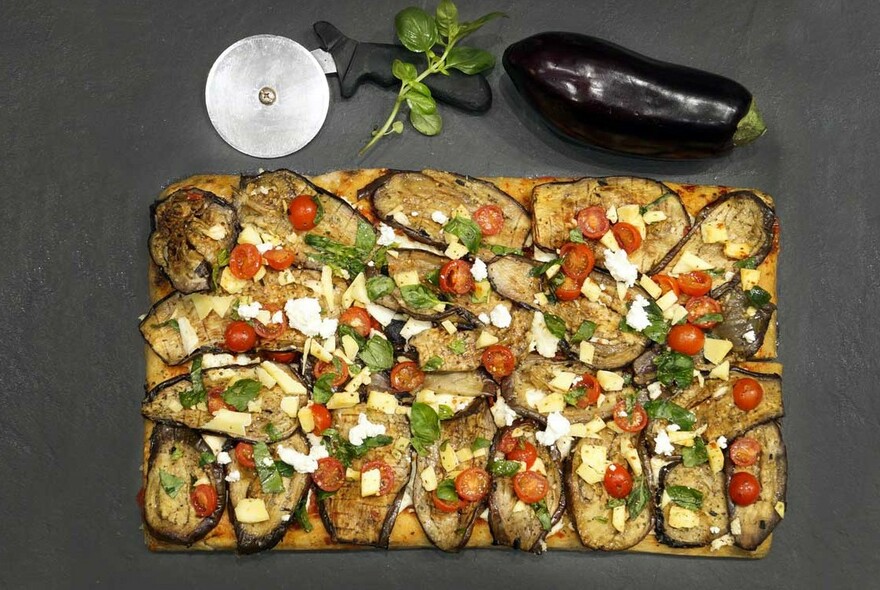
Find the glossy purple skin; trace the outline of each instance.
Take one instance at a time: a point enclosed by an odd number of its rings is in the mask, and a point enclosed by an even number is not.
[[[653,59],[600,39],[575,33],[548,32],[532,36],[509,46],[503,56],[503,65],[519,92],[553,129],[571,139],[613,151],[656,158],[675,159],[705,158],[722,154],[734,148],[733,138],[740,120],[748,113],[752,100],[751,92],[737,82],[715,74]]]

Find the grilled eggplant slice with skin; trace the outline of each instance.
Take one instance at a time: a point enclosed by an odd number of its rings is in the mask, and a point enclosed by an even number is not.
[[[176,290],[185,293],[210,290],[211,286],[212,270],[216,267],[221,250],[232,251],[238,232],[236,211],[230,204],[212,193],[193,188],[186,188],[174,192],[151,207],[152,230],[149,239],[149,248],[152,259],[163,271]]]
[[[535,244],[545,249],[556,250],[569,241],[570,230],[579,231],[576,216],[580,210],[597,205],[604,210],[630,205],[640,206],[642,211],[663,213],[666,219],[646,225],[642,245],[629,256],[629,260],[643,273],[661,261],[686,233],[690,226],[690,218],[678,195],[666,185],[653,180],[631,177],[608,177],[604,178],[585,178],[572,182],[557,182],[542,184],[535,187],[532,192],[533,222]],[[596,264],[604,268],[604,247],[595,243]]]
[[[432,219],[433,212],[438,211],[450,219],[454,218],[458,211],[472,215],[480,206],[495,205],[503,211],[504,223],[499,234],[482,237],[483,246],[497,245],[506,248],[523,249],[532,225],[528,213],[520,203],[492,183],[466,176],[433,170],[424,170],[420,172],[391,172],[375,184],[371,197],[376,215],[387,224],[399,228],[412,238],[444,250],[447,245],[442,232],[444,225]],[[480,256],[490,258],[494,256],[490,250],[483,247]]]
[[[586,547],[597,550],[616,551],[626,549],[638,543],[650,532],[653,521],[653,508],[645,481],[648,468],[638,433],[618,433],[606,427],[593,437],[581,439],[573,449],[566,464],[566,483],[567,505],[574,525],[582,542]],[[622,532],[615,528],[612,515],[614,509],[607,506],[611,498],[603,483],[605,467],[611,463],[627,466],[634,480],[634,501],[625,505],[626,517]],[[579,470],[592,472],[596,469],[589,463],[585,466],[583,450],[588,449],[599,454],[605,448],[605,466],[600,473],[596,472],[596,477],[603,477],[591,484],[579,474]],[[637,459],[638,473],[628,461],[621,447],[625,439],[638,455]],[[630,509],[638,512],[633,519]],[[599,455],[587,453],[591,458]]]
[[[710,331],[711,337],[728,340],[734,344],[730,354],[733,360],[744,360],[754,356],[761,348],[776,307],[773,303],[768,303],[761,307],[754,309],[754,313],[750,315],[749,309],[753,307],[749,301],[745,293],[738,284],[729,284],[721,287],[716,295],[722,308],[723,321]],[[750,333],[753,338],[747,339],[745,335]]]
[[[181,394],[192,390],[193,384],[189,374],[181,375],[159,385],[148,394],[142,406],[142,415],[157,422],[177,424],[201,431],[218,432],[253,441],[264,442],[289,438],[299,425],[297,417],[289,415],[282,409],[286,397],[295,397],[297,407],[304,407],[308,400],[307,389],[298,376],[287,365],[275,364],[275,368],[301,387],[301,393],[293,395],[285,392],[278,383],[269,388],[260,382],[260,392],[251,404],[255,404],[254,411],[247,411],[249,418],[242,431],[232,432],[223,429],[223,424],[218,424],[206,405],[201,403],[189,408],[181,406]],[[260,381],[256,366],[234,366],[204,370],[202,374],[203,385],[206,392],[217,389],[224,392],[231,383],[244,379]],[[270,429],[275,437],[269,434]]]
[[[319,500],[319,510],[326,529],[335,543],[349,543],[387,548],[390,536],[399,511],[398,507],[405,493],[412,467],[412,458],[410,449],[399,451],[393,444],[372,449],[362,457],[353,459],[350,467],[359,473],[364,464],[376,460],[384,461],[393,469],[394,481],[390,491],[384,495],[362,497],[360,481],[346,481],[342,488],[332,495]],[[354,407],[332,411],[332,426],[344,440],[349,440],[349,431],[357,424],[359,415],[363,412],[371,423],[386,425],[386,435],[397,441],[410,436],[409,421],[405,414],[390,415],[367,408],[366,404],[359,404]]]
[[[485,332],[499,339],[497,344],[509,347],[517,360],[528,354],[529,338],[533,316],[532,312],[515,306],[510,308],[511,324],[506,329],[493,326],[486,326],[478,330],[460,330],[450,335],[444,328],[431,328],[410,338],[409,345],[417,352],[420,364],[423,368],[432,358],[438,357],[442,362],[437,370],[447,372],[474,371],[480,367],[484,348],[477,348],[480,332]],[[456,341],[463,343],[464,349],[460,354],[449,348]]]
[[[227,466],[227,473],[238,472],[241,479],[228,483],[230,509],[229,515],[235,531],[238,553],[249,554],[271,549],[284,537],[292,515],[300,501],[308,491],[311,480],[309,474],[294,472],[291,477],[282,477],[283,491],[276,493],[268,493],[264,492],[256,470],[238,463],[236,455],[231,447],[227,449],[231,462]],[[237,519],[235,509],[243,499],[262,500],[268,514],[268,519],[261,522],[251,523],[241,522]],[[277,449],[280,444],[307,455],[310,449],[302,433],[297,433],[282,443],[269,445],[270,454],[277,460]]]
[[[413,486],[413,502],[417,516],[427,536],[435,546],[444,551],[458,551],[467,543],[477,516],[481,512],[486,501],[468,502],[456,512],[449,513],[438,510],[432,501],[432,490],[426,490],[421,473],[432,469],[438,482],[451,477],[443,467],[440,458],[440,444],[449,445],[454,449],[471,449],[477,437],[492,441],[496,428],[486,400],[482,397],[471,403],[467,408],[451,419],[442,421],[439,440],[429,447],[426,456],[417,456]],[[487,469],[489,458],[489,448],[482,448],[481,454],[457,465],[455,471],[473,467]]]
[[[728,533],[728,515],[725,477],[723,472],[714,473],[707,462],[694,467],[685,467],[683,463],[674,462],[665,466],[660,472],[660,488],[656,496],[656,535],[660,542],[673,547],[695,547],[708,545],[715,539]],[[667,499],[664,493],[671,486],[684,486],[702,493],[702,507],[691,511],[696,518],[692,523],[677,523],[673,510],[690,510],[682,507]]]
[[[751,191],[736,191],[725,194],[699,212],[692,227],[680,242],[661,260],[653,268],[648,274],[661,273],[676,276],[674,272],[676,265],[685,253],[695,255],[710,265],[715,272],[712,277],[713,292],[725,283],[738,284],[740,280],[739,271],[734,265],[739,261],[749,258],[757,265],[764,260],[773,247],[776,218],[775,211]],[[727,240],[715,236],[720,240],[707,243],[704,239],[703,225],[708,229],[714,226],[723,228]]]
[[[756,502],[748,506],[738,506],[728,501],[731,522],[739,521],[739,533],[734,535],[735,544],[747,550],[755,550],[770,534],[782,518],[776,509],[777,503],[782,502],[783,506],[786,498],[787,468],[786,450],[779,426],[774,420],[747,431],[744,436],[757,440],[761,445],[761,452],[758,460],[754,465],[746,467],[735,467],[728,458],[726,468],[727,481],[736,471],[748,471],[757,478],[761,486],[761,492]]]
[[[712,442],[722,435],[731,441],[753,427],[769,420],[782,417],[784,413],[781,380],[780,376],[755,373],[738,368],[731,370],[730,379],[726,386],[715,390],[711,397],[690,408],[696,416],[696,429],[706,425],[705,438]],[[761,402],[754,409],[746,411],[739,409],[733,401],[733,389],[737,378],[750,377],[757,380],[763,388],[763,396]]]
[[[560,301],[539,306],[535,302],[535,295],[543,290],[541,278],[528,276],[530,271],[539,263],[517,256],[507,256],[497,259],[488,265],[489,280],[498,293],[526,307],[555,315],[564,321],[568,334],[574,334],[585,320],[597,324],[590,342],[595,348],[592,366],[598,369],[614,369],[628,364],[644,352],[649,340],[639,332],[622,332],[619,327],[627,312],[626,302],[618,297],[616,282],[607,274],[595,270],[588,277],[604,288],[595,302],[583,297],[570,301]],[[638,294],[650,300],[648,295],[638,285],[627,289],[626,300],[633,300]],[[577,349],[568,351],[574,358],[578,357]]]
[[[546,422],[546,415],[541,413],[535,406],[533,402],[552,394],[565,394],[549,384],[561,372],[573,373],[579,377],[585,373],[595,374],[588,365],[575,361],[556,361],[532,354],[519,364],[511,375],[502,380],[501,391],[506,403],[519,414],[536,420],[542,424]],[[626,387],[619,392],[604,392],[599,404],[582,408],[567,404],[561,414],[572,423],[586,423],[597,417],[604,419],[610,418],[614,407],[618,401],[633,392],[632,388]]]
[[[226,505],[226,484],[222,467],[215,462],[200,467],[200,455],[210,451],[208,445],[193,431],[184,427],[156,424],[153,428],[150,440],[150,451],[144,496],[144,522],[151,535],[167,542],[190,545],[207,535],[218,523]],[[203,483],[213,486],[218,499],[216,509],[206,517],[197,516],[190,495],[195,486]]]
[[[251,226],[281,242],[295,253],[295,266],[320,269],[324,262],[314,259],[317,251],[304,241],[307,234],[323,237],[347,247],[354,246],[359,227],[376,235],[369,221],[346,201],[318,187],[302,176],[291,171],[282,169],[250,177],[242,177],[240,189],[236,193],[234,201],[242,227]],[[319,205],[318,222],[313,229],[305,231],[295,230],[288,219],[288,205],[298,195],[310,195]]]
[[[489,525],[496,545],[503,545],[526,551],[537,553],[542,553],[542,543],[548,532],[542,526],[533,508],[527,505],[517,510],[518,497],[514,491],[512,477],[493,476],[492,486],[489,498]],[[506,432],[511,432],[516,438],[518,434],[537,448],[537,457],[543,462],[550,489],[544,499],[550,515],[551,527],[561,518],[565,508],[565,500],[560,456],[556,446],[548,447],[541,445],[536,438],[536,432],[541,428],[536,421],[524,419],[498,431],[490,455],[493,460],[504,460],[504,454],[497,450],[499,442]]]

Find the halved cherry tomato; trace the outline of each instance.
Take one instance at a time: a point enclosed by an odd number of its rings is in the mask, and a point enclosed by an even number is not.
[[[622,400],[613,408],[613,417],[616,425],[623,430],[627,432],[638,432],[646,427],[648,420],[647,413],[641,405],[636,403],[629,414],[626,410],[626,402]]]
[[[563,282],[556,287],[554,292],[557,299],[561,301],[572,301],[580,297],[582,281],[578,281],[570,276],[565,275],[563,278]]]
[[[499,234],[504,224],[504,215],[502,209],[495,205],[485,205],[478,208],[474,213],[472,217],[480,228],[483,236],[493,236]]]
[[[256,343],[256,333],[254,328],[246,322],[242,321],[233,321],[227,327],[224,334],[225,344],[226,348],[234,352],[244,353],[253,348]]]
[[[295,357],[295,352],[281,352],[267,351],[262,353],[263,357],[275,363],[288,364],[293,362]]]
[[[688,322],[702,329],[710,329],[716,326],[720,322],[716,321],[701,319],[705,316],[711,314],[720,314],[722,309],[718,301],[708,296],[702,296],[689,299],[685,306],[688,312]]]
[[[315,198],[310,195],[302,194],[291,200],[288,206],[288,217],[295,230],[302,231],[312,230],[315,227],[318,208]]]
[[[737,380],[733,388],[733,399],[735,404],[740,410],[747,411],[754,409],[759,405],[763,398],[763,388],[759,382],[753,378],[745,377]]]
[[[313,434],[317,435],[321,435],[323,431],[331,426],[332,422],[332,418],[330,413],[324,404],[313,404],[308,408],[311,412],[314,424]]]
[[[488,494],[491,483],[491,478],[486,470],[478,467],[471,467],[461,472],[455,479],[455,485],[456,491],[460,498],[469,502],[476,502],[481,500]]]
[[[360,470],[362,475],[367,472],[376,469],[380,470],[380,487],[378,495],[384,495],[390,492],[394,484],[395,478],[393,469],[386,462],[379,460],[376,460],[365,463]]]
[[[563,258],[562,271],[568,276],[582,283],[593,269],[595,264],[595,257],[591,248],[585,244],[569,242],[562,246],[560,250],[560,257]]]
[[[194,487],[190,494],[190,500],[195,512],[197,516],[203,518],[211,515],[216,510],[218,502],[218,495],[213,485],[207,484],[201,484]]]
[[[419,367],[417,363],[410,361],[406,361],[396,364],[392,369],[390,375],[390,382],[393,389],[400,392],[410,392],[421,386],[425,380],[425,374]]]
[[[688,355],[696,355],[702,350],[705,340],[705,336],[702,330],[695,326],[690,324],[674,325],[669,331],[667,338],[667,344],[675,351]]]
[[[729,455],[731,460],[736,466],[743,467],[750,466],[755,464],[762,449],[760,442],[755,439],[747,437],[742,437],[735,440],[731,445],[729,449]]]
[[[450,260],[441,267],[439,274],[439,286],[442,292],[453,294],[462,295],[470,292],[474,289],[475,281],[471,272],[470,264],[463,260]]]
[[[517,439],[513,449],[506,453],[506,459],[513,461],[520,461],[525,463],[527,468],[531,468],[537,458],[537,451],[536,446],[522,438]]]
[[[679,275],[677,281],[683,293],[693,296],[701,296],[706,294],[711,290],[712,282],[711,276],[705,272],[696,270]]]
[[[603,482],[605,489],[610,496],[617,499],[625,498],[631,492],[633,485],[633,478],[625,466],[618,463],[612,463],[606,470]]]
[[[547,494],[549,490],[549,482],[545,476],[535,471],[521,471],[513,476],[513,488],[518,498],[523,502],[527,504],[533,504],[543,499]]]
[[[657,274],[650,278],[660,287],[663,295],[670,291],[673,291],[677,297],[681,295],[681,289],[676,279],[667,275],[661,274]]]
[[[627,254],[632,254],[641,246],[642,238],[638,228],[626,222],[617,222],[612,228],[612,232],[619,246],[625,250]]]
[[[352,306],[345,310],[339,317],[339,322],[352,328],[362,337],[367,338],[371,331],[371,317],[365,308],[357,306]]]
[[[496,344],[488,347],[484,351],[481,358],[482,366],[491,374],[493,378],[498,379],[505,377],[511,374],[515,367],[515,358],[511,350],[506,346]]]
[[[748,472],[743,471],[734,473],[731,477],[728,489],[728,494],[731,501],[738,506],[747,506],[753,504],[758,498],[761,491],[761,487],[760,483],[755,476]]]
[[[510,430],[507,430],[501,438],[496,449],[500,452],[506,454],[514,449],[517,439],[513,437]]]
[[[591,206],[579,211],[576,216],[578,226],[582,234],[586,237],[592,239],[599,239],[610,229],[610,223],[603,208],[599,206]]]
[[[461,501],[449,501],[439,498],[435,489],[431,494],[432,501],[435,508],[440,511],[446,513],[452,513],[458,511],[463,504]]]
[[[230,255],[228,267],[233,275],[238,278],[243,280],[250,279],[256,275],[262,265],[262,258],[258,250],[255,245],[243,243],[235,246]]]
[[[268,265],[275,270],[281,271],[286,269],[292,265],[295,260],[295,254],[290,250],[282,248],[275,248],[264,253],[263,256],[266,260]]]
[[[316,470],[312,475],[312,479],[319,488],[327,492],[334,492],[339,490],[343,485],[345,481],[345,466],[337,459],[333,457],[325,457],[318,460],[318,466]]]
[[[234,448],[235,457],[238,464],[244,467],[251,468],[255,468],[254,455],[254,448],[251,443],[243,442],[238,442]]]
[[[272,323],[264,324],[256,320],[253,320],[253,327],[257,336],[264,340],[273,340],[278,338],[286,332],[287,327],[283,322],[279,323]]]
[[[222,397],[223,387],[217,387],[209,390],[207,397],[207,406],[209,413],[214,414],[221,409],[226,409],[232,411],[236,409],[224,401]]]
[[[601,387],[596,377],[588,373],[584,373],[581,378],[581,381],[578,387],[583,387],[586,393],[577,400],[577,407],[583,409],[596,403],[601,393]]]
[[[331,382],[331,386],[335,388],[339,387],[345,383],[349,378],[349,372],[348,365],[339,359],[339,368],[337,369],[333,362],[318,361],[313,367],[313,374],[316,379],[318,379],[325,374],[332,373],[336,375]]]

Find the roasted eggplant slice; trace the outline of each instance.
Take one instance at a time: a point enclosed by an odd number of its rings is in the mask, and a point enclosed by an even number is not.
[[[780,376],[754,373],[740,369],[731,370],[730,379],[726,385],[716,389],[710,398],[690,408],[696,416],[696,428],[706,426],[705,436],[708,441],[714,441],[722,435],[729,440],[741,435],[751,428],[766,421],[782,417],[784,413],[781,380]],[[763,397],[756,408],[746,411],[739,409],[733,401],[733,389],[737,380],[746,377],[757,380],[763,390]]]
[[[157,538],[168,542],[189,545],[202,538],[218,524],[226,503],[226,485],[222,468],[215,461],[202,466],[200,462],[201,453],[209,453],[210,449],[200,436],[188,428],[159,424],[155,424],[150,439],[150,451],[144,496],[144,522],[150,533]],[[205,517],[198,516],[191,500],[191,492],[199,485],[211,485],[216,493],[217,504],[212,513]]]
[[[543,305],[536,304],[535,295],[542,291],[541,278],[529,276],[530,271],[539,263],[517,256],[504,256],[488,264],[488,278],[499,294],[529,308],[555,315],[564,321],[568,334],[575,334],[584,321],[589,321],[596,325],[594,334],[590,341],[594,348],[592,367],[600,369],[609,369],[621,367],[631,362],[645,350],[649,339],[638,332],[622,332],[619,327],[627,312],[626,301],[634,299],[636,295],[648,296],[640,287],[634,286],[626,291],[625,300],[619,299],[616,282],[608,275],[595,271],[587,278],[597,285],[595,300],[585,297],[580,297],[572,301],[560,301]],[[579,357],[577,349],[572,349],[569,354],[575,358]]]
[[[308,489],[311,480],[309,475],[289,470],[279,474],[282,490],[275,492],[266,492],[255,468],[244,466],[237,461],[237,454],[230,448],[228,454],[231,461],[227,466],[227,473],[239,473],[228,485],[230,508],[229,516],[235,531],[238,552],[245,554],[254,553],[272,548],[283,538],[293,513]],[[309,454],[309,446],[302,434],[298,433],[282,443],[267,446],[272,459],[278,460],[277,451],[279,444],[303,454]]]
[[[509,406],[519,414],[545,423],[548,412],[559,411],[571,423],[586,423],[597,417],[604,419],[611,418],[613,408],[618,401],[633,391],[631,387],[625,387],[620,391],[600,393],[599,404],[589,404],[584,408],[568,404],[563,396],[577,389],[579,378],[586,373],[594,376],[595,372],[588,366],[576,361],[555,361],[532,354],[520,363],[511,375],[505,378],[501,384],[502,395]],[[574,377],[575,381],[569,390],[563,391],[558,388]]]
[[[366,263],[365,254],[375,245],[376,235],[370,222],[346,201],[318,187],[302,176],[284,169],[249,177],[243,177],[234,201],[242,228],[251,227],[271,238],[270,242],[282,242],[295,253],[295,266],[310,268],[319,268],[328,262],[351,270],[360,270]],[[288,205],[298,195],[310,195],[318,204],[317,224],[313,229],[306,231],[295,230],[288,218]],[[347,261],[340,260],[338,257],[360,259],[355,264],[357,268],[350,268]],[[352,248],[362,250],[356,253]]]
[[[712,288],[717,289],[724,283],[738,284],[740,279],[738,269],[734,266],[739,260],[750,259],[755,265],[760,264],[772,249],[776,218],[774,210],[751,191],[736,191],[724,195],[698,213],[693,226],[676,247],[654,266],[649,274],[663,273],[675,276],[694,269],[694,262],[703,261],[712,271]]]
[[[532,194],[534,238],[535,244],[545,249],[556,250],[569,240],[570,230],[578,228],[576,218],[579,211],[592,206],[600,206],[604,212],[610,209],[623,212],[620,221],[631,221],[642,233],[643,241],[641,246],[629,256],[630,261],[638,267],[640,272],[646,272],[666,256],[690,227],[690,218],[678,195],[663,183],[647,179],[628,177],[608,177],[604,178],[585,178],[572,182],[558,182],[542,184],[535,187]],[[598,246],[595,250],[597,264],[604,267],[604,248]],[[646,225],[642,215],[649,213],[658,221]]]
[[[367,408],[365,404],[359,404],[351,408],[332,411],[332,428],[336,430],[340,437],[348,441],[350,430],[357,425],[360,413],[365,414],[369,422],[386,426],[385,434],[398,443],[371,449],[363,456],[352,460],[350,467],[359,473],[365,464],[375,461],[382,461],[393,470],[393,481],[387,493],[362,497],[360,481],[346,481],[342,488],[331,496],[319,500],[319,507],[323,523],[335,543],[350,543],[387,548],[391,532],[398,513],[398,507],[407,487],[412,466],[412,456],[408,446],[403,448],[398,442],[409,438],[410,434],[408,417],[404,414],[389,415]]]
[[[757,440],[761,446],[761,452],[757,463],[747,467],[735,467],[729,459],[726,466],[728,482],[734,471],[747,471],[755,475],[761,486],[761,492],[755,503],[744,507],[728,502],[732,529],[736,545],[748,550],[755,550],[770,534],[782,518],[785,508],[787,473],[787,464],[786,451],[778,424],[772,421],[747,431],[744,436]]]
[[[677,462],[668,465],[660,471],[660,489],[657,494],[656,523],[656,534],[659,541],[673,547],[688,547],[705,546],[728,532],[728,515],[725,477],[723,472],[714,473],[708,463],[692,467],[685,467],[683,463]]]
[[[454,418],[442,421],[439,440],[429,447],[426,455],[417,457],[413,487],[413,501],[416,513],[426,534],[433,544],[443,551],[458,551],[468,542],[477,515],[483,510],[485,499],[475,502],[467,502],[455,512],[445,512],[437,509],[431,496],[439,483],[451,477],[451,473],[459,472],[474,466],[486,470],[489,458],[489,447],[474,444],[480,439],[488,444],[494,437],[496,428],[485,397],[476,400]],[[454,467],[450,462],[451,453],[457,453]],[[441,459],[440,445],[444,448],[445,461]]]
[[[642,540],[651,529],[653,518],[653,508],[646,481],[647,465],[638,433],[617,433],[609,428],[604,428],[591,437],[581,439],[572,450],[566,465],[566,484],[567,504],[574,525],[583,544],[592,549],[611,551],[623,550],[633,546]],[[609,495],[603,483],[606,470],[612,463],[626,468],[633,478],[633,491],[625,499],[617,500]]]
[[[148,394],[142,406],[142,415],[157,422],[178,424],[199,430],[217,432],[248,440],[265,442],[289,438],[298,427],[297,410],[308,402],[307,389],[296,374],[285,365],[272,363],[267,361],[260,366],[238,366],[204,370],[201,375],[203,391],[207,395],[219,395],[221,399],[238,397],[237,391],[248,388],[256,393],[241,411],[222,410],[213,415],[209,410],[205,398],[198,400],[193,397],[193,382],[190,373],[176,377],[159,385]],[[197,402],[188,408],[183,404]]]
[[[760,307],[754,307],[738,284],[729,284],[721,287],[720,292],[715,294],[721,304],[724,321],[711,330],[710,335],[715,338],[726,339],[733,343],[731,358],[735,360],[745,360],[755,355],[762,345],[776,307],[773,303],[768,303]]]
[[[435,220],[434,211],[439,212],[449,220],[465,212],[469,216],[482,206],[493,205],[500,208],[505,219],[500,232],[495,235],[482,237],[482,245],[518,249],[523,248],[531,228],[530,216],[520,203],[491,183],[466,176],[432,170],[424,170],[420,172],[391,172],[373,186],[372,203],[377,216],[386,223],[399,228],[414,239],[442,249],[447,248],[443,233],[444,224]],[[494,254],[484,247],[481,254],[490,257]]]
[[[541,445],[536,438],[536,434],[540,428],[537,422],[530,420],[519,420],[511,426],[498,431],[490,455],[494,461],[504,460],[504,454],[497,449],[501,440],[508,431],[515,439],[521,438],[537,448],[537,459],[531,469],[540,471],[537,460],[541,461],[549,485],[547,494],[543,500],[547,511],[543,525],[533,504],[528,505],[519,500],[513,485],[513,477],[497,475],[493,477],[492,488],[489,498],[489,523],[495,544],[508,546],[525,551],[539,553],[543,551],[542,542],[551,528],[562,516],[565,506],[561,460],[556,446],[548,447]]]
[[[149,239],[149,248],[152,259],[163,270],[176,290],[186,293],[209,290],[211,286],[212,270],[216,266],[221,250],[231,251],[238,233],[236,211],[230,204],[211,193],[193,188],[177,190],[151,207],[152,229]]]

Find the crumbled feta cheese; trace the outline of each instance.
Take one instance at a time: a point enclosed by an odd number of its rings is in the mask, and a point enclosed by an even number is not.
[[[364,439],[375,436],[383,435],[387,432],[384,424],[377,424],[370,422],[364,413],[360,413],[358,417],[358,421],[357,425],[351,428],[349,432],[349,441],[356,446],[363,444]]]
[[[304,297],[289,300],[285,303],[284,310],[288,319],[289,326],[310,337],[319,335],[323,338],[328,338],[335,334],[339,321],[335,319],[322,319],[320,304],[316,298]]]
[[[499,304],[491,310],[490,314],[491,324],[499,328],[507,328],[510,326],[512,318],[508,308],[501,304]]]
[[[225,478],[226,481],[232,483],[240,481],[241,477],[240,471],[236,470],[232,470]]]
[[[496,425],[499,428],[512,425],[517,416],[515,412],[506,402],[503,397],[499,396],[493,405],[490,410]]]
[[[681,430],[681,426],[677,424],[668,424],[666,427],[666,431],[669,432],[677,432]]]
[[[743,336],[744,340],[749,343],[754,343],[756,340],[756,335],[753,329],[748,331],[743,334]]]
[[[412,217],[417,217],[419,216],[419,212],[417,211],[412,211],[411,214]]]
[[[216,459],[218,464],[223,465],[229,464],[232,460],[228,452],[222,451],[216,455]]]
[[[620,250],[615,252],[606,248],[603,252],[605,259],[605,264],[606,268],[615,280],[625,283],[627,287],[632,287],[636,282],[638,278],[638,267],[633,264],[629,261],[625,250]]]
[[[485,263],[477,257],[471,267],[470,271],[475,281],[479,282],[485,280],[487,277],[487,267]]]
[[[531,334],[533,341],[534,349],[542,356],[549,358],[555,357],[559,341],[547,328],[544,319],[543,313],[537,311],[533,317],[531,328]]]
[[[284,313],[280,310],[274,312],[271,319],[271,323],[278,324],[280,324],[284,322]]]
[[[192,325],[186,317],[176,318],[181,339],[181,343],[187,355],[193,352],[199,347],[200,343],[197,333]]]
[[[285,463],[292,466],[297,473],[314,473],[317,469],[319,460],[329,456],[329,454],[325,446],[319,440],[318,444],[312,444],[309,453],[305,454],[283,445],[279,445],[277,450],[279,459]]]
[[[289,513],[285,513],[280,518],[282,522],[287,522],[290,520],[291,516]]]
[[[730,546],[734,544],[734,539],[732,535],[726,534],[716,539],[711,542],[711,551],[717,551],[726,546]]]
[[[649,303],[642,295],[637,295],[635,299],[632,303],[626,317],[626,322],[629,326],[638,331],[641,331],[648,327],[651,323],[645,310]]]
[[[263,255],[267,252],[271,250],[275,247],[272,243],[262,243],[260,244],[256,244],[256,247],[260,254]]]
[[[381,246],[389,246],[396,241],[396,235],[393,229],[389,226],[383,223],[380,223],[378,228],[379,230],[379,235],[377,239],[377,244]]]
[[[655,382],[648,385],[647,388],[649,395],[650,399],[653,400],[657,399],[662,393],[662,387],[659,382]]]
[[[724,449],[727,448],[727,438],[723,436],[719,436],[716,442],[716,443],[720,449]]]
[[[414,318],[409,318],[401,329],[400,332],[400,336],[406,340],[430,328],[434,325],[430,321],[418,320]]]
[[[479,313],[478,318],[482,323],[487,325],[491,323],[491,320],[488,314],[484,313]]]
[[[547,394],[540,390],[532,388],[528,388],[525,393],[526,402],[529,407],[536,407],[538,403],[545,398]]]
[[[258,301],[254,301],[249,304],[240,304],[237,309],[237,312],[241,319],[245,320],[258,318],[257,317],[262,308],[262,304]]]
[[[720,533],[720,528],[716,526],[711,526],[710,529],[710,533],[712,534],[716,534]]]
[[[546,446],[550,446],[556,443],[558,439],[569,434],[571,425],[569,421],[559,412],[551,412],[548,416],[545,430],[536,433],[536,438],[539,443]]]
[[[445,225],[449,219],[447,215],[440,211],[433,211],[431,215],[431,219],[435,222],[441,225]]]
[[[671,455],[674,453],[674,447],[669,438],[667,431],[665,429],[659,431],[655,437],[655,448],[654,450],[656,454]]]

